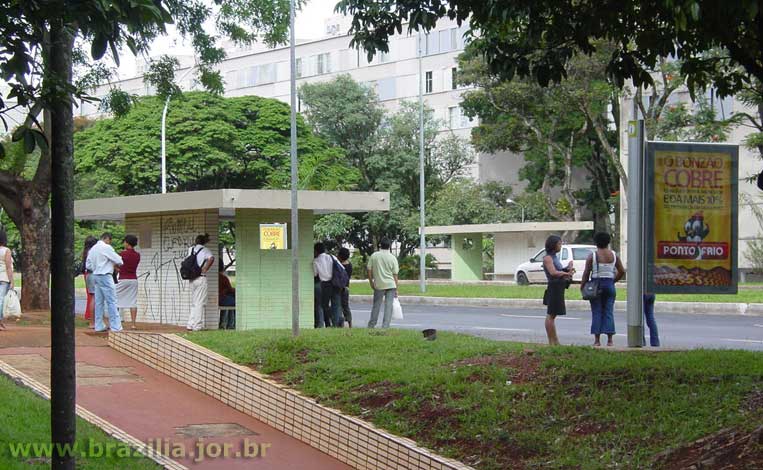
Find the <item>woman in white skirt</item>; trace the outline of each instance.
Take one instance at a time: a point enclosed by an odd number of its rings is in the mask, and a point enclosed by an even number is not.
[[[119,269],[119,281],[116,286],[117,296],[117,309],[130,309],[132,323],[131,328],[136,329],[138,287],[137,271],[140,260],[140,255],[135,249],[138,243],[137,237],[133,235],[126,235],[124,239],[124,250],[120,254],[123,260],[123,264]]]

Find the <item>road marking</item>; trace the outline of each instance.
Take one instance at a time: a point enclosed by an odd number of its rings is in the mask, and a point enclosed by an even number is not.
[[[763,324],[754,324],[753,326],[761,328],[763,328]]]
[[[763,344],[763,340],[740,339],[736,339],[722,338],[723,341],[736,342],[750,343],[754,343]]]
[[[471,327],[471,329],[476,330],[500,331],[504,331],[525,332],[531,332],[534,330],[528,329],[521,329],[509,328],[487,327]]]
[[[391,323],[392,326],[397,326],[414,327],[418,327],[425,326],[422,324],[414,324],[396,323]]]
[[[504,314],[499,315],[503,317],[520,318],[543,319],[545,319],[545,316],[531,315],[524,315]],[[561,320],[579,320],[582,318],[576,317],[557,316],[556,319]]]

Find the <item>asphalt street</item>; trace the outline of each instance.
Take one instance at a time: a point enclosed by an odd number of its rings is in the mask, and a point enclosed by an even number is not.
[[[417,305],[403,306],[404,319],[391,322],[393,327],[422,330],[426,328],[459,332],[492,339],[543,343],[547,341],[544,327],[545,309],[517,309],[482,307],[462,307]],[[743,349],[763,351],[763,316],[723,316],[680,314],[662,314],[658,311],[656,315],[662,348],[682,348]],[[557,317],[557,331],[562,344],[589,345],[593,343],[593,337],[590,333],[591,311],[568,311],[566,316]],[[351,305],[354,325],[365,326],[370,316],[370,304],[356,302]],[[616,346],[627,347],[627,327],[625,313],[615,313],[617,335],[614,340]]]
[[[484,307],[457,307],[451,306],[403,305],[405,319],[392,322],[392,327],[420,330],[428,328],[458,332],[498,340],[546,343],[546,338],[544,327],[545,311],[541,309],[519,309]],[[676,314],[663,314],[657,311],[656,315],[662,348],[682,348],[742,349],[763,351],[763,316],[727,316]],[[562,344],[588,345],[593,343],[593,338],[590,334],[590,311],[569,311],[566,316],[557,318],[557,330]],[[353,302],[351,306],[353,313],[353,322],[355,326],[365,327],[370,316],[370,303]],[[615,346],[627,346],[625,314],[615,312],[617,334],[615,338]],[[82,314],[84,310],[84,299],[77,299],[76,312]]]

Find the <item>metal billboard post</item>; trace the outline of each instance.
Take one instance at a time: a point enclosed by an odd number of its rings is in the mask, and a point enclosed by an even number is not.
[[[640,119],[628,122],[628,162],[627,253],[628,257],[627,276],[627,337],[628,347],[642,347],[644,339],[643,308],[645,247],[644,225],[644,194],[644,121]]]

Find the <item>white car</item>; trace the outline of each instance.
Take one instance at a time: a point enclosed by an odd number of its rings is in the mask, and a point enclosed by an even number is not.
[[[517,284],[521,285],[525,285],[533,283],[545,283],[547,282],[543,267],[543,259],[545,255],[545,249],[542,249],[530,260],[519,265],[515,272],[515,279]],[[581,281],[587,257],[597,248],[593,245],[563,245],[562,251],[558,254],[562,265],[566,267],[570,260],[573,260],[573,266],[576,271],[573,277],[573,282],[579,282]]]

